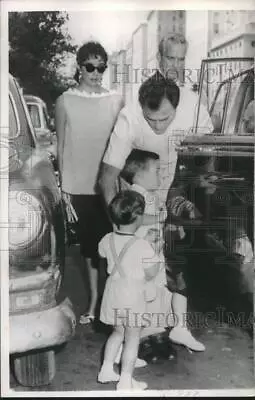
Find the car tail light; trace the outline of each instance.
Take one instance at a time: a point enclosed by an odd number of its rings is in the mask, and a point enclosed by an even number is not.
[[[9,192],[9,245],[10,249],[22,248],[26,247],[39,236],[42,230],[43,226],[43,221],[44,211],[42,206],[39,200],[35,196],[30,193],[23,191],[14,190]]]
[[[18,313],[24,311],[29,311],[30,309],[33,311],[47,309],[52,307],[56,305],[55,294],[55,289],[51,287],[51,291],[43,289],[20,292],[16,292],[10,293],[10,313]]]
[[[56,300],[55,296],[60,279],[60,275],[59,272],[56,276],[49,278],[48,282],[45,281],[42,288],[31,289],[29,290],[11,290],[9,295],[10,313],[19,313],[23,311],[28,311],[30,310],[34,311],[46,309],[56,306]]]
[[[37,290],[36,292],[27,292],[11,294],[10,299],[10,311],[15,312],[13,311],[27,310],[27,309],[36,307],[40,306],[41,302],[42,294],[41,292]]]

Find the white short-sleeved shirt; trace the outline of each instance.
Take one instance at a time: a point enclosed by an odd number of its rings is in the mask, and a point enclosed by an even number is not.
[[[157,255],[153,249],[147,241],[141,238],[138,238],[127,251],[122,260],[121,264],[124,271],[128,278],[140,280],[144,280],[145,276],[144,269],[148,268],[160,261]],[[118,255],[131,236],[127,235],[122,235],[115,233],[111,232],[104,236],[100,242],[99,241],[98,249],[100,256],[107,259],[107,271],[110,275],[114,266],[114,261],[110,246],[110,237],[114,234],[114,242],[117,254]],[[117,271],[113,278],[119,279],[121,277]]]
[[[177,160],[177,154],[176,147],[185,136],[192,134],[195,123],[195,117],[198,98],[197,94],[184,86],[180,88],[180,99],[175,118],[164,134],[160,135],[155,134],[145,119],[143,115],[142,109],[138,101],[134,104],[126,106],[120,111],[106,151],[103,160],[103,162],[122,170],[126,160],[132,149],[139,149],[158,153],[160,157],[160,164],[161,184],[160,189],[161,197],[166,198],[168,190],[174,178],[175,171]],[[199,126],[208,132],[212,131],[213,127],[208,113],[205,107],[201,103],[199,118]]]

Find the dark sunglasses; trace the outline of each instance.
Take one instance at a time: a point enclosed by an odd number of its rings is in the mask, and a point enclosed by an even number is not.
[[[87,72],[90,73],[94,72],[96,69],[98,72],[99,73],[104,73],[107,68],[107,65],[102,65],[97,67],[95,66],[91,63],[86,63],[81,65],[85,67]]]

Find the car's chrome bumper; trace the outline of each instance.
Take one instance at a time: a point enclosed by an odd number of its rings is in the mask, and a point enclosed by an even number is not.
[[[61,344],[69,340],[74,335],[76,322],[75,314],[74,314],[70,300],[66,298],[62,303],[55,307],[47,310],[19,315],[10,315],[9,322],[10,320],[10,353],[24,352],[29,350],[38,349]]]

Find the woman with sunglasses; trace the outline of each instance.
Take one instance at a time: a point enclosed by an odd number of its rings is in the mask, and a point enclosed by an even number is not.
[[[75,88],[70,88],[57,99],[56,106],[56,130],[58,141],[58,159],[62,189],[65,199],[69,200],[78,218],[78,236],[82,255],[84,256],[89,278],[90,290],[90,302],[87,312],[80,317],[80,323],[84,324],[93,322],[95,318],[95,311],[98,295],[98,244],[104,235],[112,230],[112,226],[108,219],[105,209],[97,188],[97,178],[101,162],[108,140],[113,128],[118,114],[123,105],[121,96],[102,87],[102,79],[107,66],[108,55],[100,43],[91,41],[86,43],[77,52],[77,69],[74,78],[78,84]]]

